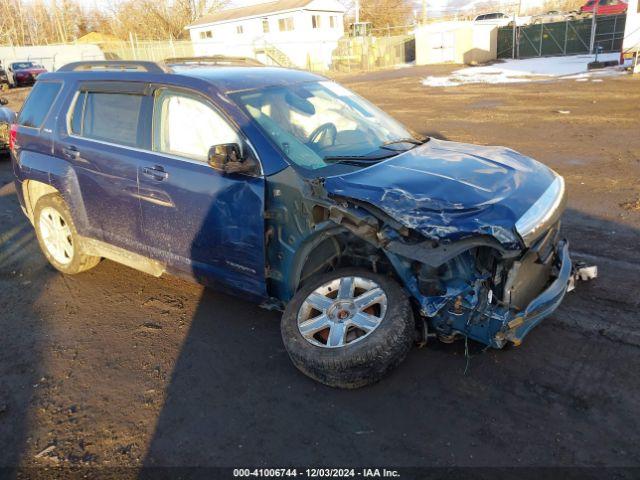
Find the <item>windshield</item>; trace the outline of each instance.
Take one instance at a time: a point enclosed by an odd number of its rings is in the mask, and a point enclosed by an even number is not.
[[[322,81],[283,87],[274,87],[233,94],[233,98],[257,123],[292,163],[301,167],[314,170],[342,161],[378,161],[414,147],[417,142],[409,131],[396,121],[368,102],[334,82]]]
[[[19,70],[33,68],[37,66],[37,65],[32,62],[22,62],[18,63],[13,63],[11,67],[15,70]]]

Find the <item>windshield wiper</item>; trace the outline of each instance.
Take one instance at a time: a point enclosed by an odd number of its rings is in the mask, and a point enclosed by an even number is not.
[[[383,143],[380,147],[381,148],[386,148],[390,150],[394,150],[387,148],[387,147],[398,144],[407,143],[416,146],[422,145],[422,144],[426,142],[411,138],[400,138],[402,139],[397,139],[388,141]]]
[[[408,143],[416,145],[420,145],[424,143],[424,142],[413,138],[407,137],[409,138],[404,138],[393,140],[388,141],[383,143],[382,146],[386,146],[401,143]]]
[[[337,163],[349,163],[370,164],[378,162],[394,156],[395,155],[360,155],[328,156],[323,158],[324,161],[328,163],[334,162]]]

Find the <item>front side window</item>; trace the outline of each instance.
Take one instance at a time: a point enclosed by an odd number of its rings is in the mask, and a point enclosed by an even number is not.
[[[166,89],[160,91],[156,96],[154,108],[154,150],[205,162],[207,161],[210,148],[215,145],[233,143],[240,144],[238,135],[225,119],[211,106],[205,101],[193,95]]]
[[[334,82],[322,81],[283,87],[273,87],[234,94],[233,98],[239,106],[245,110],[280,149],[289,160],[296,165],[313,170],[326,167],[346,157],[380,159],[389,157],[413,147],[413,135],[400,124],[370,103]],[[409,143],[400,141],[409,139]]]
[[[46,82],[37,82],[26,101],[19,115],[18,123],[23,126],[38,128],[42,126],[49,111],[62,86],[62,83]]]
[[[71,133],[85,138],[109,142],[122,145],[139,147],[144,143],[138,139],[139,123],[143,96],[134,94],[82,91],[78,93],[69,121]]]

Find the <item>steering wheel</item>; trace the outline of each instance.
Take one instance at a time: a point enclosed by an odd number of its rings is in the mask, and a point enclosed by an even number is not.
[[[309,135],[308,144],[321,144],[321,146],[330,146],[334,145],[337,137],[337,127],[332,123],[328,122],[319,126]],[[324,143],[325,139],[330,139],[330,143]]]

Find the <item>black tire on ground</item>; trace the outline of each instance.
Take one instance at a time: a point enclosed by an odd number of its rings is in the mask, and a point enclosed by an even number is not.
[[[34,212],[34,225],[37,239],[41,250],[51,265],[64,274],[77,274],[88,270],[94,267],[101,261],[100,257],[88,255],[83,252],[83,248],[80,236],[78,234],[70,212],[66,204],[60,195],[55,193],[46,195],[40,198],[37,203]],[[54,258],[45,245],[40,227],[40,219],[42,212],[47,207],[51,207],[57,211],[68,226],[71,232],[71,242],[73,246],[73,254],[69,263],[60,263]]]
[[[285,347],[294,365],[304,374],[321,383],[333,387],[352,389],[375,383],[397,366],[405,359],[414,342],[416,335],[413,313],[407,296],[397,282],[391,277],[373,273],[363,268],[344,268],[329,273],[317,275],[308,280],[294,296],[285,309],[281,322],[281,331]],[[308,295],[317,288],[336,278],[356,276],[372,280],[380,286],[387,296],[388,304],[386,312],[378,327],[366,337],[354,343],[336,348],[327,348],[312,344],[303,337],[298,327],[298,312]]]

